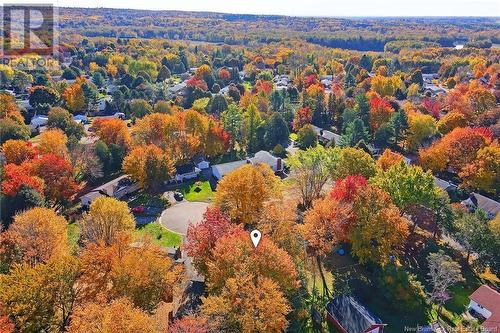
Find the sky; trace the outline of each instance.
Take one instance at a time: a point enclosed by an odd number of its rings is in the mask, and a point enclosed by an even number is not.
[[[272,14],[298,16],[437,16],[493,16],[500,17],[500,0],[51,0],[39,0],[43,3],[52,3],[57,6],[83,7],[131,8],[135,9],[205,11],[231,13],[262,14]],[[7,0],[6,3],[13,2],[23,2]],[[35,3],[40,1],[34,0],[29,3]]]

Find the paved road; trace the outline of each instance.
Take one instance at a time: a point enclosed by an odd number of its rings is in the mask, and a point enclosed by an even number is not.
[[[160,217],[160,223],[165,227],[172,231],[176,232],[185,236],[187,234],[187,230],[190,223],[196,224],[200,222],[206,209],[209,205],[208,203],[183,201],[172,206],[163,211]]]

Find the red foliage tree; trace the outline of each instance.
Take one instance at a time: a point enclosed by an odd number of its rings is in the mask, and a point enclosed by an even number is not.
[[[312,113],[310,108],[309,107],[305,107],[298,110],[293,121],[293,128],[296,132],[306,124],[310,124],[312,120]]]
[[[205,274],[207,269],[206,264],[211,257],[211,253],[216,244],[217,240],[234,232],[242,229],[241,225],[231,224],[230,219],[221,212],[219,208],[207,208],[202,221],[196,225],[190,224],[187,233],[187,241],[185,248],[189,256],[193,257],[193,263],[200,274]]]
[[[30,187],[34,189],[42,195],[44,186],[43,182],[40,178],[33,175],[30,171],[26,164],[20,165],[12,164],[7,164],[4,168],[4,172],[2,186],[2,193],[8,196],[15,196],[19,190],[21,186],[25,185]]]
[[[376,132],[381,125],[388,122],[390,119],[391,115],[394,111],[394,110],[388,101],[383,98],[376,96],[370,100],[370,125],[373,132]]]
[[[359,190],[367,185],[367,181],[365,177],[358,175],[348,176],[343,179],[338,179],[335,184],[335,185],[330,193],[331,198],[338,201],[345,202],[352,202],[359,191]]]
[[[432,115],[435,119],[439,119],[440,117],[441,104],[435,99],[430,98],[426,97],[427,98],[424,98],[422,102],[422,106],[424,107],[428,114]]]
[[[207,83],[202,79],[196,76],[191,77],[186,83],[188,87],[194,88],[198,88],[204,91],[207,91],[208,89]]]
[[[78,191],[78,186],[73,177],[73,166],[65,159],[54,154],[46,154],[31,162],[31,167],[33,174],[44,180],[45,186],[44,191],[47,199],[57,202],[68,200]]]

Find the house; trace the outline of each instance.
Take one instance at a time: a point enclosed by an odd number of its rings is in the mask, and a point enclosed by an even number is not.
[[[423,73],[422,76],[425,85],[426,84],[432,84],[433,80],[435,80],[439,78],[439,74],[438,73],[434,73],[426,74]]]
[[[254,165],[261,163],[259,164],[267,164],[275,173],[278,172],[282,172],[284,168],[284,163],[282,159],[280,158],[275,157],[267,151],[262,150],[256,153],[255,153],[254,157],[248,159]]]
[[[494,200],[488,198],[480,194],[475,193],[471,193],[468,199],[462,201],[462,205],[466,207],[471,210],[475,210],[477,208],[481,209],[487,213],[489,218],[494,218],[500,211],[500,203]]]
[[[193,179],[198,177],[198,175],[201,171],[201,170],[191,163],[192,164],[187,164],[179,166],[176,166],[176,170],[175,181],[179,182],[183,182],[185,180]]]
[[[128,175],[123,175],[115,179],[98,187],[84,195],[80,197],[80,202],[83,207],[89,207],[92,202],[97,198],[101,196],[106,196],[113,197],[117,199],[121,198],[127,194],[132,193],[138,190],[138,184],[130,179]]]
[[[473,311],[486,319],[480,326],[487,332],[497,332],[500,328],[500,293],[496,290],[486,285],[482,285],[469,296],[470,302],[468,306],[469,312]]]
[[[381,320],[374,315],[358,301],[354,297],[346,295],[341,295],[329,301],[326,306],[327,314],[327,320],[331,322],[341,333],[382,333],[385,325],[383,324]]]
[[[321,133],[321,137],[320,135],[319,140],[322,144],[327,145],[333,142],[334,146],[340,145],[341,135],[335,133],[327,130],[322,130]]]
[[[172,95],[177,96],[184,96],[186,93],[187,85],[184,81],[173,86],[168,88],[169,91]]]
[[[210,166],[210,164],[202,155],[198,154],[194,156],[193,161],[194,164],[197,168],[201,170],[208,169]]]
[[[462,201],[461,204],[468,209],[471,210],[481,209],[487,213],[489,218],[492,219],[500,212],[500,203],[494,200],[477,193],[471,193],[467,199]],[[434,177],[435,185],[444,190],[448,192],[449,191],[457,188],[457,186],[451,183],[441,179]]]
[[[212,167],[212,172],[214,177],[218,180],[222,179],[225,175],[238,168],[248,163],[247,162],[246,160],[240,160],[238,161],[237,161],[225,163],[214,165]]]
[[[284,161],[280,158],[275,157],[267,151],[258,151],[253,157],[242,160],[226,163],[214,165],[212,167],[212,173],[214,177],[218,180],[222,179],[225,175],[238,168],[246,164],[250,164],[254,165],[259,164],[265,164],[269,166],[274,172],[282,172],[284,168]]]
[[[107,105],[111,103],[112,101],[112,96],[108,95],[98,100],[98,111],[102,112],[106,110]]]
[[[428,84],[430,85],[426,85],[424,89],[424,94],[430,93],[429,94],[433,97],[435,97],[442,94],[446,94],[448,92],[443,88],[433,84]]]

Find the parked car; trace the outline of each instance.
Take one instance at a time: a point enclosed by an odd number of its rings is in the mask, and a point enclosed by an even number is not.
[[[134,207],[131,209],[132,213],[136,214],[140,214],[144,213],[145,209],[146,208],[142,205],[141,205]]]
[[[182,193],[177,191],[177,192],[174,193],[174,196],[175,200],[180,201],[181,201],[185,198],[184,197]]]

